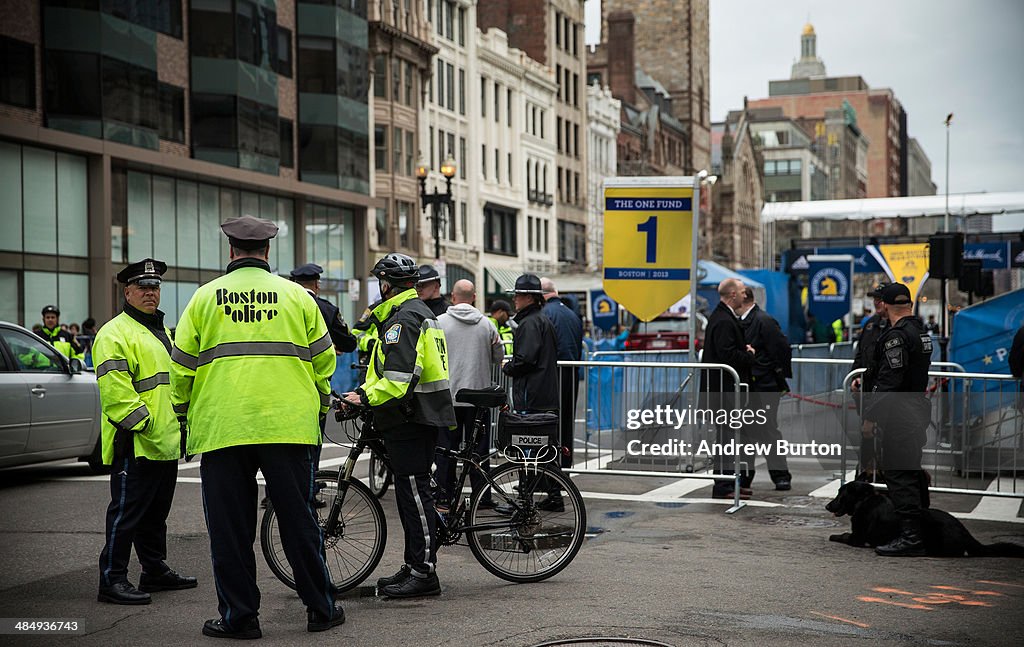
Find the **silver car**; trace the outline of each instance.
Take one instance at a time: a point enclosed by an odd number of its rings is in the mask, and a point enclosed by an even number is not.
[[[0,468],[73,457],[88,462],[95,472],[103,471],[99,443],[101,423],[101,411],[98,387],[94,374],[82,371],[82,364],[76,359],[69,360],[50,345],[28,330],[15,324],[0,321]]]

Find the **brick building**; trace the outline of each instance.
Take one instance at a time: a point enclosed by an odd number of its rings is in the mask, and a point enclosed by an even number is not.
[[[687,138],[680,163],[684,175],[695,175],[698,171],[710,168],[710,103],[709,0],[602,0],[602,20],[601,43],[614,43],[618,40],[612,34],[609,18],[613,13],[630,12],[635,18],[634,41],[634,62],[665,89],[672,105],[672,114],[683,126]]]
[[[0,88],[0,295],[0,318],[32,325],[44,304],[59,303],[65,321],[106,320],[121,306],[114,274],[127,262],[151,256],[168,262],[161,305],[171,326],[198,285],[222,274],[228,250],[218,225],[227,218],[247,213],[276,221],[281,230],[271,247],[271,268],[282,273],[310,260],[325,267],[324,292],[351,318],[355,306],[347,292],[349,280],[366,274],[366,212],[380,205],[371,196],[368,35],[364,3],[320,3],[289,0],[223,0],[216,2],[117,2],[45,0],[14,0],[0,4],[0,56],[3,60]]]

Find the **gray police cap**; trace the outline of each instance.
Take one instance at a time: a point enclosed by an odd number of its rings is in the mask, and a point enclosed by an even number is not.
[[[270,239],[276,236],[278,232],[278,226],[271,221],[258,218],[248,215],[226,220],[220,227],[234,247],[250,250],[264,248]]]

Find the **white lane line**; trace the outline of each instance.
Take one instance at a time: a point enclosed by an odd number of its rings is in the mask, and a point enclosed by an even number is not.
[[[655,497],[650,497],[650,493],[638,494],[623,494],[588,492],[581,492],[582,496],[587,499],[639,502],[650,503],[670,503],[674,504],[685,503],[704,503],[719,504],[731,506],[734,499],[694,498],[681,499],[661,496]],[[758,507],[785,507],[782,503],[751,500],[741,501],[745,506]]]
[[[840,479],[835,479],[827,484],[810,492],[808,496],[812,497],[833,499],[838,494],[840,487]],[[853,481],[856,477],[856,470],[851,470],[846,475],[845,482]]]
[[[705,479],[687,478],[683,477],[667,485],[653,489],[645,493],[644,496],[650,497],[655,500],[660,500],[664,498],[673,499],[677,499],[700,489],[712,486],[715,482],[710,479]]]
[[[993,518],[1011,520],[1017,519],[1021,505],[1020,498],[994,496],[992,497],[983,497],[967,518]],[[1010,477],[999,477],[991,481],[987,488],[988,492],[1014,492],[1014,479]]]

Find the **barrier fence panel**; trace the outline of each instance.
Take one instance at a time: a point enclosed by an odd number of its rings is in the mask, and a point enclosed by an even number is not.
[[[967,373],[956,364],[936,362],[941,369],[947,366],[958,370],[929,372],[930,383],[926,394],[930,416],[921,466],[930,474],[932,492],[1002,497],[1024,498],[1024,486],[1018,474],[1024,466],[1024,420],[1018,380],[1010,375]],[[852,389],[854,380],[863,373],[863,368],[848,374],[844,386],[844,399],[847,411],[853,411],[844,421],[845,451],[842,481],[850,475],[846,468],[861,472],[863,467],[861,451],[869,452],[881,445],[881,441],[861,446],[861,419],[857,412],[863,405],[865,395]],[[881,485],[884,479],[876,470],[866,474],[874,482]],[[883,435],[887,432],[883,427],[879,433]]]
[[[650,354],[635,361],[612,361],[558,362],[559,367],[583,369],[578,405],[572,428],[575,445],[571,473],[628,476],[662,476],[689,477],[732,482],[733,504],[727,512],[741,508],[739,481],[740,455],[722,458],[733,475],[713,474],[710,448],[719,441],[715,425],[716,419],[728,421],[745,405],[746,385],[740,382],[735,370],[726,365],[685,362],[651,361],[659,354]],[[702,393],[709,379],[720,384],[725,376],[736,386],[729,392]],[[735,443],[742,443],[742,424],[737,424]],[[564,379],[560,386],[566,388]]]

